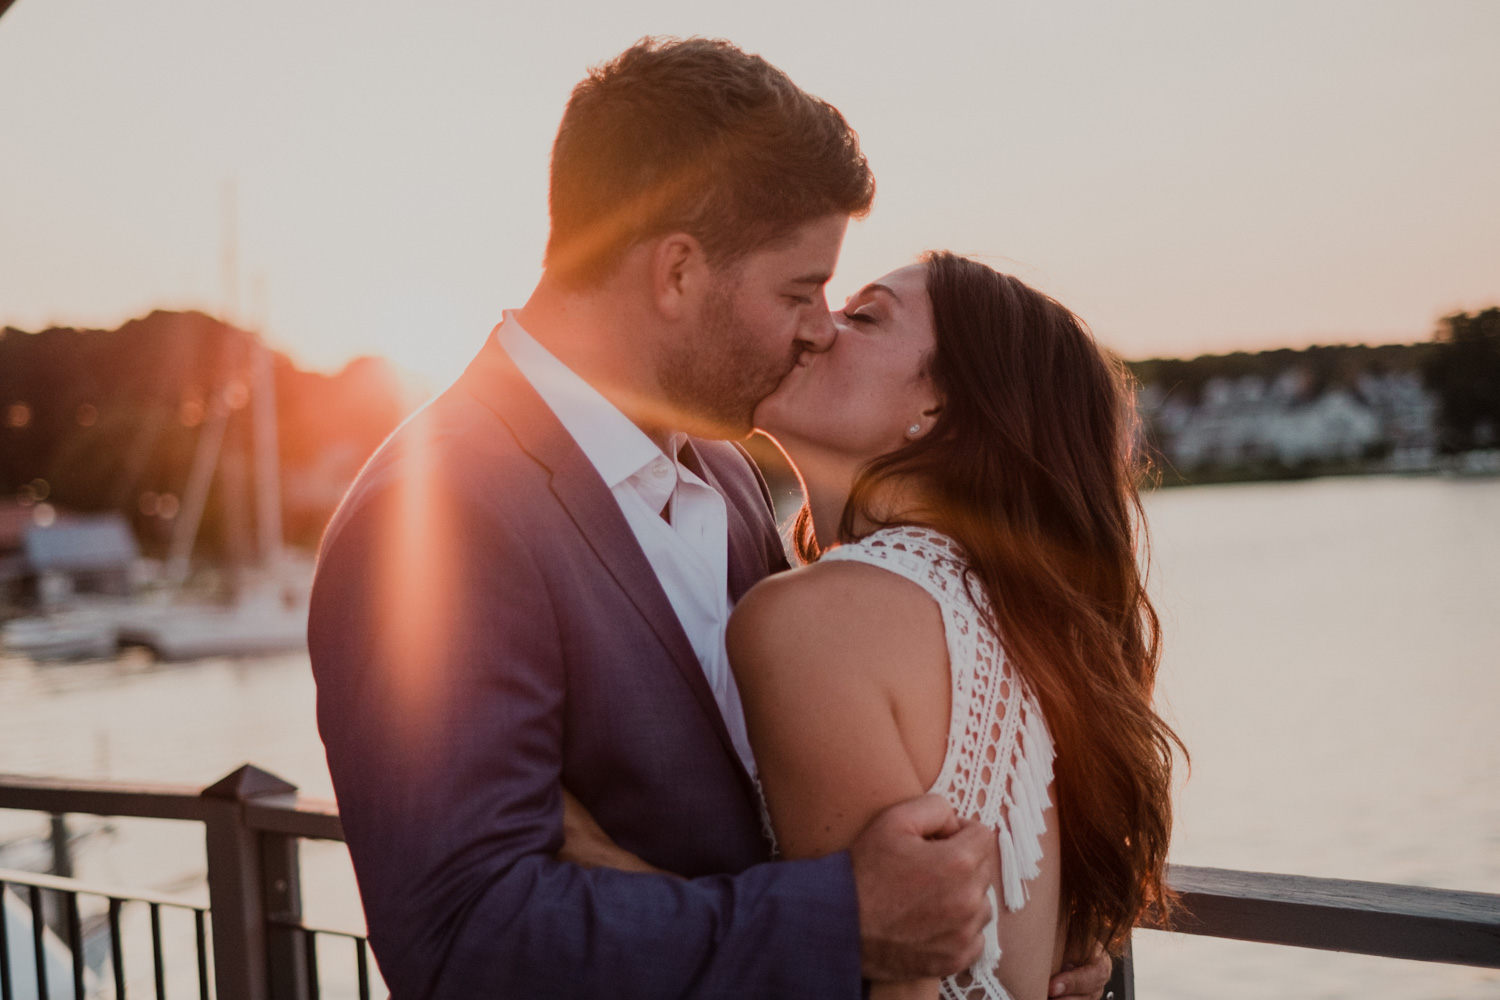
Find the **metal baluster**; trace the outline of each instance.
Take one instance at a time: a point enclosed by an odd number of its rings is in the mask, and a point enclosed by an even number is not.
[[[0,1000],[14,1000],[13,996],[10,959],[10,945],[8,935],[8,921],[4,906],[7,890],[6,882],[0,881]]]
[[[303,930],[306,955],[307,985],[307,994],[308,1000],[320,1000],[319,979],[317,964],[317,955],[316,936],[315,932]]]
[[[302,941],[308,951],[308,1000],[318,1000],[318,934],[313,931],[304,930],[302,934]]]
[[[43,918],[41,889],[36,886],[28,886],[33,919],[33,933],[34,955],[36,966],[36,976],[39,998],[47,998],[51,995],[48,987],[45,961],[44,938],[45,924]]]
[[[367,941],[363,938],[355,938],[356,946],[358,985],[358,994],[359,1000],[370,1000],[369,979],[367,952]]]
[[[120,918],[123,903],[121,899],[109,898],[109,926],[115,994],[115,1000],[125,1000],[126,996],[125,976],[123,966],[123,945]]]
[[[160,915],[160,907],[159,903],[151,902],[150,907],[150,913],[155,983],[157,1000],[165,1000],[166,995]]]
[[[209,1000],[209,973],[207,957],[206,936],[206,911],[198,909],[194,911],[200,1000]]]
[[[83,939],[77,892],[67,892],[66,897],[66,914],[70,948],[72,953],[72,965],[75,1000],[85,1000]]]

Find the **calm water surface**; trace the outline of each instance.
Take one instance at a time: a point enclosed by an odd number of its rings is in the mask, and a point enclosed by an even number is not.
[[[1193,864],[1500,892],[1500,491],[1500,482],[1429,479],[1346,479],[1167,491],[1147,501],[1155,544],[1152,587],[1167,632],[1161,682],[1162,704],[1193,754],[1192,773],[1179,794],[1174,860]],[[248,760],[286,777],[311,795],[332,795],[313,717],[313,690],[304,656],[160,667],[140,658],[42,667],[20,659],[0,660],[0,770],[39,774],[208,783]],[[1137,935],[1137,982],[1143,997],[1474,998],[1500,996],[1500,973],[1165,935]],[[80,821],[79,875],[90,880],[202,895],[203,851],[191,825]],[[304,846],[309,919],[334,926],[360,927],[357,898],[340,845]],[[34,816],[0,813],[0,864],[22,863],[42,850]]]
[[[1500,482],[1432,479],[1345,479],[1166,491],[1147,503],[1155,540],[1153,591],[1164,620],[1166,641],[1160,688],[1163,706],[1193,754],[1193,771],[1179,797],[1173,860],[1191,864],[1500,892],[1500,541]],[[1290,997],[1500,997],[1500,973],[1146,933],[1136,939],[1141,996]]]

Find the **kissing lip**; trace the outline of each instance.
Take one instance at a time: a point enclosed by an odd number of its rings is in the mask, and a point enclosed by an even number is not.
[[[807,355],[812,352],[803,351],[798,353],[794,361],[777,380],[775,386],[766,394],[766,398],[779,392],[794,372],[807,366]]]
[[[799,369],[807,367],[809,352],[804,350],[797,353],[792,363],[784,370],[783,374],[778,380],[778,385],[783,382],[794,372]]]

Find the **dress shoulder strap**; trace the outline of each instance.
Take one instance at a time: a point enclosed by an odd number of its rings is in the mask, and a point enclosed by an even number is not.
[[[820,561],[854,561],[879,566],[919,584],[944,608],[951,608],[957,602],[965,599],[966,562],[961,548],[949,537],[932,529],[913,525],[904,525],[879,530],[857,541],[836,547],[823,554]]]

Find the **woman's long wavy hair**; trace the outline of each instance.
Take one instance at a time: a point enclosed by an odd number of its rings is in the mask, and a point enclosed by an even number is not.
[[[1119,946],[1143,909],[1171,903],[1163,878],[1171,826],[1170,784],[1174,750],[1183,744],[1152,707],[1161,631],[1136,557],[1147,541],[1137,485],[1146,470],[1138,449],[1131,383],[1122,364],[1102,352],[1079,319],[1058,302],[982,264],[944,251],[924,257],[936,339],[928,370],[944,405],[930,433],[862,469],[842,517],[841,538],[856,538],[856,524],[889,525],[881,503],[892,483],[916,483],[930,504],[920,518],[955,539],[967,552],[972,576],[988,595],[1000,644],[1038,696],[1056,744],[1055,787],[1061,841],[1062,903],[1070,947]],[[806,562],[818,557],[809,511],[804,507],[795,530],[797,548]]]

